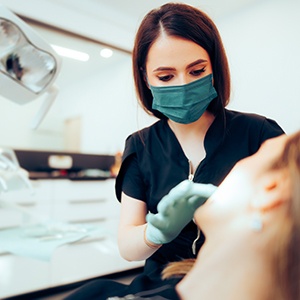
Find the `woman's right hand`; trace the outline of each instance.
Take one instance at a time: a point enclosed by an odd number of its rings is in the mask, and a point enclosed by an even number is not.
[[[145,242],[144,238],[145,236],[146,218],[147,210],[147,206],[145,202],[131,197],[122,192],[121,203],[121,212],[118,233],[118,244],[120,253],[123,258],[129,261],[136,261],[143,260],[147,258],[153,254],[157,249],[150,248]]]

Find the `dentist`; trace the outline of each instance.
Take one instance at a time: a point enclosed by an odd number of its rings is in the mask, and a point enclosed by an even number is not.
[[[242,113],[226,109],[230,96],[230,77],[227,59],[219,32],[212,20],[204,13],[198,9],[185,4],[169,3],[149,12],[143,19],[137,32],[133,52],[133,72],[138,100],[145,111],[158,119],[156,123],[130,135],[126,141],[121,168],[116,180],[116,194],[121,204],[121,213],[118,236],[120,254],[129,261],[146,260],[144,271],[134,279],[130,285],[125,287],[114,282],[99,281],[91,284],[76,295],[83,295],[88,299],[106,299],[110,296],[122,296],[139,292],[153,290],[153,295],[159,295],[168,299],[178,299],[168,287],[173,287],[180,279],[161,280],[161,272],[168,263],[196,257],[199,250],[204,243],[205,237],[198,229],[193,220],[194,211],[209,198],[233,167],[236,162],[256,152],[265,140],[283,134],[283,131],[275,121],[259,115]]]
[[[155,286],[160,281],[161,271],[167,263],[185,258],[195,258],[206,237],[198,231],[192,219],[194,210],[206,200],[229,172],[237,161],[256,152],[265,140],[282,134],[283,132],[276,122],[262,116],[231,111],[225,108],[229,102],[230,92],[230,76],[226,54],[217,28],[210,18],[200,10],[185,4],[169,3],[149,12],[143,20],[137,32],[133,52],[133,71],[137,95],[140,103],[146,112],[158,118],[158,122],[129,136],[126,141],[122,165],[116,183],[116,194],[121,203],[121,216],[118,235],[120,253],[127,260],[146,260],[144,271],[134,282],[145,290]],[[160,206],[160,202],[165,196],[166,200]],[[167,209],[165,202],[169,203]]]

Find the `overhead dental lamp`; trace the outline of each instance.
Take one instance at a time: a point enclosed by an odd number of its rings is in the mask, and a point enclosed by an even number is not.
[[[27,24],[4,6],[0,4],[0,95],[18,104],[25,104],[43,95],[43,102],[39,110],[32,121],[31,128],[37,128],[50,108],[56,97],[58,92],[57,87],[53,84],[59,72],[61,64],[61,60],[51,46],[46,42]]]

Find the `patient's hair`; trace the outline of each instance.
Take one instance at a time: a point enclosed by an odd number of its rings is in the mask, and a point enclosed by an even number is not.
[[[289,202],[288,215],[287,221],[283,223],[281,228],[278,233],[278,237],[273,249],[275,248],[274,272],[277,285],[276,285],[278,293],[276,299],[292,300],[296,299],[300,299],[300,130],[287,139],[286,143],[280,156],[271,166],[271,170],[286,170],[291,182],[291,198]],[[171,263],[163,270],[162,278],[165,279],[172,277],[182,277],[188,273],[194,264],[195,259],[189,259]]]
[[[282,293],[282,299],[300,299],[300,131],[291,136],[287,141],[280,159],[273,165],[274,168],[279,169],[287,169],[289,175],[291,180],[291,200],[289,203],[289,218],[290,224],[283,224],[284,226],[283,230],[279,232],[278,243],[278,259],[275,265],[275,274],[278,274],[278,285]]]
[[[185,259],[181,261],[173,262],[170,263],[163,269],[162,274],[162,279],[167,279],[173,277],[183,277],[190,271],[194,264],[195,260],[195,259],[190,258],[192,259]]]

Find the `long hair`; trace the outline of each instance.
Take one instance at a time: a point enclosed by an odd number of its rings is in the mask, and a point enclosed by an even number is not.
[[[288,218],[278,233],[275,247],[275,256],[273,270],[276,282],[276,299],[285,300],[300,300],[300,130],[289,137],[281,154],[275,162],[271,165],[271,169],[282,170],[286,170],[291,181],[291,198],[289,202],[288,214]],[[182,277],[186,275],[193,266],[195,260],[188,259],[182,261],[170,263],[163,271],[162,276],[164,280],[171,277]]]
[[[219,111],[223,111],[225,106],[229,103],[230,89],[230,75],[228,63],[223,44],[217,28],[211,19],[203,12],[189,5],[176,3],[167,3],[159,8],[150,11],[143,19],[136,35],[132,57],[133,73],[137,96],[141,105],[146,112],[155,116],[161,119],[167,118],[158,111],[152,109],[153,96],[145,81],[145,66],[148,53],[150,48],[160,35],[163,32],[170,36],[180,37],[194,42],[206,50],[210,58],[212,65],[214,80],[214,86],[218,95],[209,105],[208,111],[216,115]]]
[[[276,169],[287,169],[291,183],[291,198],[289,203],[288,216],[289,222],[278,235],[277,248],[277,252],[274,269],[275,274],[278,274],[277,279],[277,284],[282,298],[278,299],[291,300],[300,299],[300,130],[298,132],[289,137],[280,158],[272,167]]]

